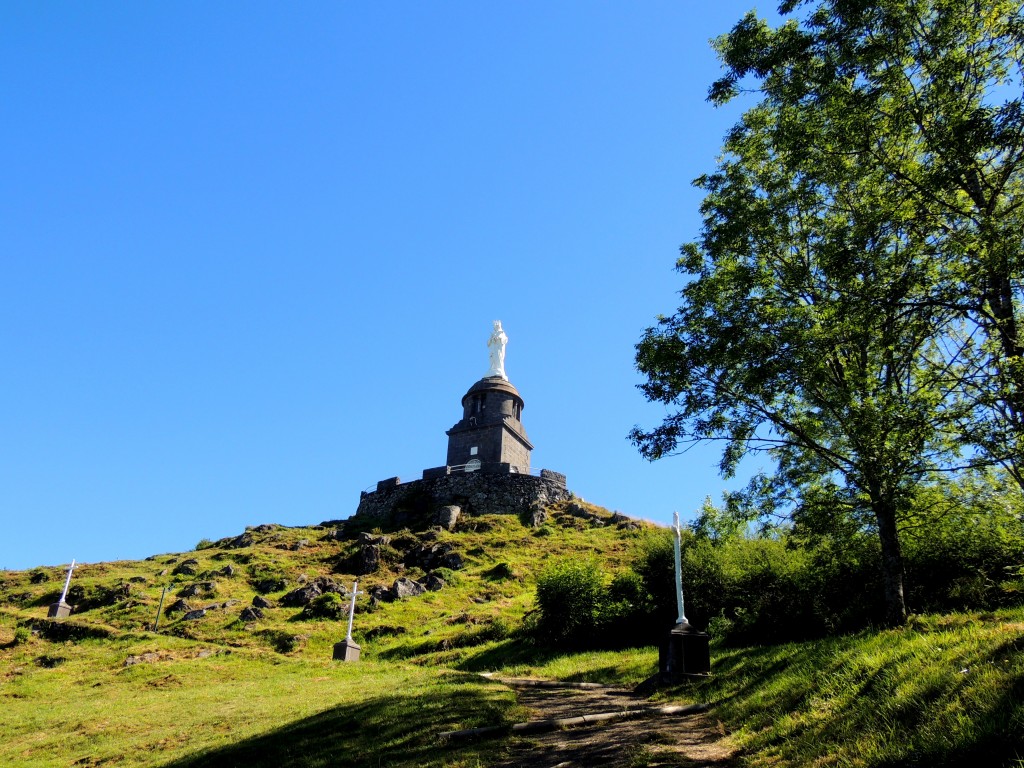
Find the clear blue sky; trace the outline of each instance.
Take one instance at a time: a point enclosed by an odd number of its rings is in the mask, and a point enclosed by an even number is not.
[[[674,508],[687,518],[724,488],[714,447],[648,464],[625,438],[633,424],[654,425],[663,414],[635,389],[634,344],[658,314],[674,312],[682,282],[673,269],[679,245],[698,234],[700,196],[689,181],[710,169],[738,109],[714,110],[704,98],[720,67],[707,41],[731,28],[753,2],[467,2],[5,3],[0,11],[0,545],[0,568],[135,558],[188,548],[259,523],[312,524],[353,514],[361,491],[392,475],[408,479],[445,461],[446,431],[460,418],[460,397],[486,370],[490,321],[501,318],[509,338],[506,370],[525,399],[524,424],[535,446],[533,466],[563,471],[578,496],[626,514],[667,522]]]

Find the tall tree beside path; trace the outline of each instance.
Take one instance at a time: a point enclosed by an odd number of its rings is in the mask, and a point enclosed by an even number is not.
[[[647,331],[636,350],[645,396],[671,407],[661,426],[631,433],[642,453],[653,460],[699,441],[723,441],[722,472],[730,474],[744,454],[766,450],[778,464],[773,484],[794,499],[796,512],[824,498],[879,533],[888,621],[899,624],[906,616],[898,523],[909,512],[915,485],[928,475],[979,462],[977,450],[1017,471],[1024,381],[1017,330],[1021,230],[1020,163],[1024,150],[1020,115],[1021,9],[1019,3],[927,2],[832,2],[809,7],[792,1],[780,9],[803,17],[774,30],[750,14],[717,43],[727,74],[711,88],[711,99],[721,104],[749,85],[763,97],[728,135],[717,171],[696,181],[707,194],[702,207],[704,226],[699,241],[685,246],[676,268],[689,277],[678,312]]]
[[[914,230],[946,262],[928,299],[954,309],[962,325],[948,328],[946,340],[956,364],[947,369],[958,381],[961,394],[976,407],[961,426],[961,437],[1008,469],[1024,488],[1024,358],[1024,339],[1021,335],[1021,280],[1024,275],[1024,115],[1020,98],[1024,67],[1024,20],[1019,0],[834,0],[818,4],[789,0],[779,10],[803,17],[774,30],[750,13],[716,44],[727,72],[711,89],[711,100],[722,104],[749,87],[763,96],[761,107],[776,114],[769,141],[792,174],[811,169],[825,183],[841,183],[850,166],[833,162],[837,155],[879,171],[877,183],[887,186],[894,210],[880,212],[901,219],[912,206]],[[833,168],[839,176],[822,173]]]

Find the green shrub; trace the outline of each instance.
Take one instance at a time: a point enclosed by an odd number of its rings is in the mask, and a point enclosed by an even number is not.
[[[302,611],[303,618],[321,618],[337,620],[347,615],[347,609],[342,596],[334,592],[328,592],[313,599]]]
[[[197,551],[203,550],[211,548],[215,546],[215,542],[207,538],[203,538],[195,545],[194,550]]]
[[[31,636],[31,633],[28,627],[20,626],[15,629],[12,645],[20,645],[28,642]]]
[[[571,647],[584,647],[592,643],[601,606],[605,599],[603,575],[594,561],[562,560],[547,567],[538,577],[536,597],[538,616],[535,629],[537,638],[542,642],[556,646]]]

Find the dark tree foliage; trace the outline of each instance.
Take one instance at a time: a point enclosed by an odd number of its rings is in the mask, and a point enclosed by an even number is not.
[[[774,31],[751,13],[716,44],[727,72],[710,90],[713,102],[727,102],[748,85],[763,97],[727,136],[718,169],[695,182],[705,193],[702,237],[684,248],[676,268],[688,277],[680,309],[646,332],[636,350],[645,396],[671,407],[661,426],[631,433],[642,453],[653,460],[700,441],[723,441],[722,471],[727,475],[751,451],[768,451],[778,468],[761,490],[790,502],[798,515],[835,529],[873,530],[880,544],[880,570],[888,622],[901,623],[906,615],[899,524],[909,515],[916,488],[924,478],[962,466],[994,461],[1008,468],[1019,481],[1024,378],[1017,330],[1022,229],[1020,186],[1024,148],[1019,87],[1024,39],[1020,2],[828,0],[817,4],[786,2],[780,10],[803,15]]]

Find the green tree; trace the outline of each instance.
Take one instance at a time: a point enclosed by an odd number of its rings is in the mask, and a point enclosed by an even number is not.
[[[910,228],[943,262],[930,291],[914,300],[932,302],[952,310],[940,335],[946,354],[939,362],[970,409],[961,414],[960,437],[1009,470],[1024,488],[1024,469],[1018,464],[1024,448],[1024,339],[1020,336],[1024,184],[1024,123],[1020,88],[1024,66],[1024,20],[1019,0],[849,0],[785,0],[779,10],[803,16],[774,30],[751,13],[716,44],[727,72],[710,90],[713,102],[724,103],[743,90],[753,89],[763,97],[760,107],[774,117],[760,129],[771,132],[770,145],[792,174],[810,169],[821,183],[843,185],[851,169],[874,168],[874,182],[886,189],[880,214]]]
[[[712,87],[712,100],[728,101],[752,76],[763,98],[727,136],[718,169],[695,183],[705,191],[702,238],[684,247],[676,268],[690,277],[679,310],[646,332],[636,350],[645,396],[674,408],[659,427],[631,433],[644,456],[654,460],[692,442],[723,441],[722,471],[730,475],[744,454],[767,450],[778,466],[769,489],[790,501],[798,519],[876,531],[881,545],[882,580],[888,621],[899,624],[905,617],[899,524],[910,513],[916,486],[924,476],[981,461],[971,453],[960,459],[960,443],[971,442],[1014,470],[1019,451],[1020,369],[1016,335],[1020,241],[1019,164],[1022,154],[1019,97],[994,107],[995,88],[1020,71],[1020,4],[944,2],[828,0],[775,31],[751,14],[717,44],[728,73]],[[972,198],[967,188],[976,181],[985,193]],[[788,13],[805,3],[787,2],[781,8]]]

